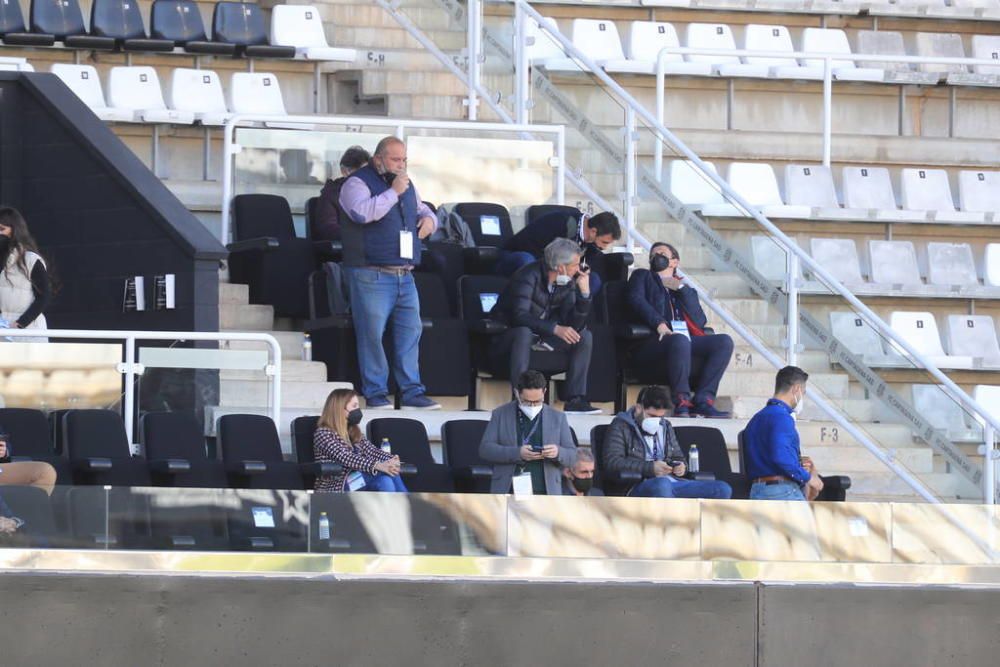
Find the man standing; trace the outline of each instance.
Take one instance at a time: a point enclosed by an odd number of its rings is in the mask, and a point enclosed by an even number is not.
[[[580,268],[581,250],[577,244],[567,239],[557,238],[545,248],[544,259],[521,267],[512,277],[491,313],[492,317],[507,324],[510,328],[498,337],[497,343],[490,350],[491,363],[496,367],[508,366],[512,384],[528,368],[532,349],[565,351],[569,357],[565,388],[568,398],[564,408],[567,413],[596,414],[600,412],[586,401],[587,381],[592,349],[592,335],[585,328],[591,306],[590,274]]]
[[[344,261],[356,335],[363,394],[369,409],[392,408],[388,395],[388,366],[382,341],[387,324],[391,321],[393,370],[402,395],[402,408],[407,409],[440,409],[439,405],[425,395],[419,372],[418,349],[422,329],[417,292],[411,272],[420,261],[421,241],[436,229],[436,219],[432,211],[421,201],[406,172],[406,145],[398,138],[390,136],[380,140],[371,162],[348,177],[341,189],[340,204],[347,217],[341,226]]]
[[[605,264],[603,254],[622,235],[619,221],[612,212],[603,212],[589,217],[580,212],[575,217],[560,211],[548,214],[527,225],[505,243],[495,270],[499,275],[510,276],[520,267],[542,258],[545,248],[556,238],[570,239],[579,245],[583,254],[583,261],[592,268],[591,283],[592,291],[596,294],[600,288],[600,281],[604,276]]]
[[[810,459],[801,457],[800,442],[792,414],[802,409],[809,374],[797,367],[787,365],[776,374],[774,396],[749,422],[743,434],[744,454],[747,476],[751,481],[750,499],[763,500],[814,500],[823,489],[823,484]]]
[[[670,401],[667,390],[660,386],[650,386],[641,390],[637,404],[630,410],[618,414],[609,426],[604,440],[603,469],[607,473],[633,472],[642,476],[642,481],[630,486],[621,486],[610,489],[635,497],[696,498],[729,499],[733,491],[726,482],[718,480],[684,480],[687,469],[684,455],[671,425],[665,418]],[[605,492],[610,490],[606,481]]]
[[[500,494],[514,493],[518,495],[562,495],[561,468],[572,466],[576,460],[576,447],[565,415],[545,404],[546,378],[538,371],[526,370],[517,379],[517,399],[500,406],[493,411],[479,447],[479,457],[494,464],[490,492]]]

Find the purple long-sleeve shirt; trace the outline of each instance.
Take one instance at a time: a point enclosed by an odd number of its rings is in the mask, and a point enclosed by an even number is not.
[[[366,224],[382,219],[397,202],[399,198],[396,192],[391,188],[374,197],[367,185],[358,177],[352,176],[342,185],[339,201],[341,206],[352,222],[359,224]],[[431,218],[436,229],[436,217],[429,207],[422,201],[414,186],[411,183],[417,203],[418,220],[427,217]]]

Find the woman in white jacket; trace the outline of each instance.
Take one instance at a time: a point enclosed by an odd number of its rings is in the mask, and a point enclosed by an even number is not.
[[[38,252],[37,245],[29,232],[27,224],[19,212],[11,207],[0,207],[0,286],[0,314],[5,322],[7,328],[32,329],[45,330],[47,326],[44,311],[51,297],[51,280],[45,262]],[[16,338],[17,341],[46,342],[46,337]]]

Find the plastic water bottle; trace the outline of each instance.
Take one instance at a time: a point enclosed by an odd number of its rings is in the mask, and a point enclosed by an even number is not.
[[[388,438],[383,438],[381,443],[381,447],[382,451],[386,453],[391,455],[392,453],[390,442]]]
[[[696,473],[700,472],[700,468],[699,451],[697,445],[693,444],[690,447],[688,455],[689,461],[689,471],[692,473]]]
[[[330,522],[326,512],[321,512],[319,520],[319,538],[321,541],[328,542],[330,538]]]
[[[303,361],[312,361],[312,343],[310,335],[308,334],[304,334],[302,356]]]

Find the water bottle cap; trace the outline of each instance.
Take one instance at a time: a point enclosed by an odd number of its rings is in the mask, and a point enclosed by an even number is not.
[[[323,511],[324,512],[321,512],[320,516],[323,517],[327,516],[327,512]]]

